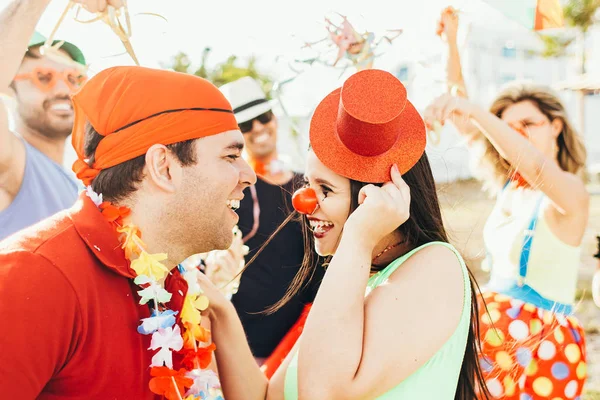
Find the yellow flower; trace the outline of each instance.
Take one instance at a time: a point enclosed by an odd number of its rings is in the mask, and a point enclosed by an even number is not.
[[[136,226],[132,225],[124,225],[126,226],[116,228],[118,232],[124,234],[122,240],[122,247],[125,251],[126,258],[131,259],[133,254],[138,255],[143,251],[145,244],[141,239],[141,232]]]
[[[163,253],[151,254],[143,250],[137,259],[132,261],[131,266],[138,276],[143,275],[150,277],[157,281],[159,281],[163,279],[169,271],[169,269],[159,262],[167,259],[167,254]]]
[[[209,301],[207,297],[203,295],[199,295],[197,299],[194,301],[194,305],[198,310],[203,311],[207,309],[209,305]]]
[[[193,325],[197,325],[200,323],[201,317],[199,310],[195,307],[194,303],[198,300],[196,295],[186,295],[182,309],[181,314],[181,322],[188,323]]]

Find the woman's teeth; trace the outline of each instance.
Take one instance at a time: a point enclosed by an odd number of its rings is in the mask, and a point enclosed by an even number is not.
[[[312,230],[317,233],[323,233],[329,228],[333,226],[333,222],[324,221],[320,221],[310,220],[309,222]]]
[[[235,210],[239,209],[240,205],[240,200],[227,200],[227,206],[231,209],[235,211]]]

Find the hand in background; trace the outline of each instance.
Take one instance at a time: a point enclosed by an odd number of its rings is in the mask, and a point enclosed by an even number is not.
[[[245,261],[244,256],[248,254],[248,247],[243,244],[242,237],[242,233],[236,225],[233,234],[233,242],[229,249],[225,250],[217,250],[207,253],[203,258],[205,262],[206,266],[205,274],[226,297],[230,299],[232,295],[236,293],[239,286],[242,271],[245,265]]]

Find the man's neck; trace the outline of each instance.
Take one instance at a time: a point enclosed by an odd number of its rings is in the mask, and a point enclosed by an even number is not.
[[[126,223],[132,224],[138,228],[142,235],[145,246],[145,250],[150,254],[166,253],[168,257],[167,260],[161,261],[170,271],[186,258],[184,249],[181,248],[168,241],[170,234],[154,221],[146,217],[146,213],[138,212],[134,209],[131,209],[131,213],[126,220]]]
[[[32,129],[16,120],[16,129],[19,135],[21,135],[27,142],[59,165],[62,165],[64,159],[65,139],[51,139]]]

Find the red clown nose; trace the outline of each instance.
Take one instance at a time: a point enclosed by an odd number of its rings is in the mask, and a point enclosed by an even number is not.
[[[302,214],[312,215],[318,208],[318,201],[316,193],[314,189],[308,187],[297,190],[293,195],[292,198],[292,204],[295,210]]]

